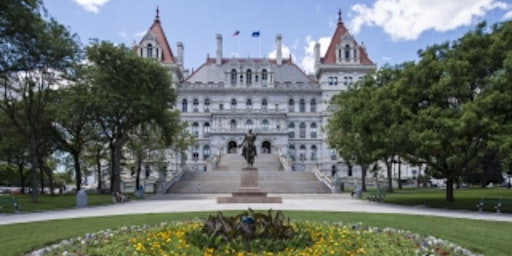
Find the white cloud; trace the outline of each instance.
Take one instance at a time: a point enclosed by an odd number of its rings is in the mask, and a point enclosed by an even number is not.
[[[503,17],[503,20],[507,20],[512,19],[512,11],[507,12]]]
[[[283,59],[287,59],[290,57],[290,53],[293,61],[294,59],[295,61],[296,57],[294,54],[291,54],[290,48],[284,44],[282,44],[282,57]],[[268,56],[269,59],[275,59],[276,57],[277,50],[275,49],[269,53]]]
[[[327,36],[328,37],[322,37],[318,40],[316,41],[312,39],[310,35],[309,35],[305,38],[305,42],[306,44],[304,47],[305,55],[303,59],[301,60],[300,65],[303,70],[308,74],[313,73],[314,71],[315,62],[314,49],[316,43],[319,42],[320,44],[320,55],[321,57],[325,56],[328,47],[331,40],[331,37]]]
[[[468,0],[462,1],[432,0],[428,1],[422,0],[377,0],[371,8],[363,4],[357,4],[352,7],[352,10],[355,14],[351,21],[351,31],[355,34],[359,32],[363,25],[382,27],[386,33],[390,35],[392,40],[416,40],[424,31],[431,30],[442,32],[454,29],[461,26],[471,25],[475,18],[484,16],[489,11],[497,8],[502,9],[507,9],[507,4],[498,0]]]
[[[75,2],[79,5],[83,7],[86,11],[89,11],[94,13],[98,13],[100,7],[108,2],[110,0],[72,0]]]
[[[122,37],[123,39],[127,39],[128,37],[127,38],[127,33],[124,31],[120,31],[119,33],[118,31],[118,35]]]

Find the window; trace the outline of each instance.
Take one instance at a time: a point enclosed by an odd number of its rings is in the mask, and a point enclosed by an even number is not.
[[[353,85],[353,79],[350,75],[350,77],[348,77],[348,83],[349,85]]]
[[[240,73],[239,79],[239,83],[242,84],[243,84],[243,79],[244,81],[243,76],[243,72],[241,75]]]
[[[194,136],[198,137],[199,133],[199,124],[196,122],[194,122],[192,128],[192,132]]]
[[[252,72],[249,68],[246,72],[246,83],[249,87],[252,83]]]
[[[237,123],[236,120],[235,121],[234,119],[230,121],[230,130],[232,131],[236,130]]]
[[[187,112],[188,110],[188,103],[187,99],[183,99],[182,102],[182,112]]]
[[[295,146],[292,144],[290,144],[288,150],[288,152],[290,159],[294,161],[296,156]]]
[[[345,61],[348,62],[350,61],[350,45],[346,44],[348,45],[345,45]]]
[[[219,110],[223,110],[224,108],[224,104],[219,104]]]
[[[263,69],[262,71],[261,78],[262,82],[267,82],[268,78],[268,74],[266,69]]]
[[[304,113],[306,110],[306,106],[305,101],[304,99],[300,99],[299,104],[299,112]]]
[[[197,98],[194,98],[193,101],[193,112],[198,112],[198,108],[199,102]]]
[[[305,138],[306,134],[306,124],[303,122],[301,122],[299,126],[299,134],[300,138]]]
[[[147,44],[147,56],[148,58],[152,58],[153,56],[153,51],[152,44]]]
[[[254,81],[255,79],[255,83],[258,83],[259,79],[259,77],[256,73],[255,77]]]
[[[209,135],[210,129],[210,124],[207,122],[205,122],[203,126],[203,132],[205,136]]]
[[[344,85],[348,85],[348,78],[346,75],[344,78]]]
[[[317,127],[316,123],[313,122],[310,126],[310,137],[312,138],[316,138],[317,136]]]
[[[296,137],[295,136],[295,124],[292,122],[290,122],[288,126],[289,137],[292,138]]]
[[[197,146],[194,146],[193,150],[192,157],[194,161],[198,161],[199,159],[199,146],[195,145]]]
[[[290,112],[294,112],[294,100],[292,99],[290,99],[288,103],[288,111]]]
[[[311,160],[318,160],[317,155],[317,149],[316,145],[312,145],[311,148]]]
[[[310,103],[310,112],[316,112],[316,108],[317,108],[316,104],[316,100],[314,99],[312,99]]]
[[[237,73],[235,69],[232,69],[231,72],[230,81],[231,85],[235,86],[236,84],[236,79]]]
[[[331,85],[337,85],[338,83],[338,78],[336,76],[332,76],[328,78],[328,84]]]
[[[337,156],[336,149],[330,149],[330,154],[331,160],[336,160],[337,158]]]
[[[269,128],[269,124],[268,120],[264,119],[262,122],[262,126],[263,130],[268,130]]]
[[[249,119],[247,120],[246,121],[246,128],[248,129],[252,129],[253,127],[253,121]]]
[[[207,97],[204,101],[204,112],[209,112],[210,102],[210,101]]]
[[[203,148],[203,156],[204,160],[208,159],[210,157],[211,153],[210,147],[209,145],[205,145]]]
[[[267,99],[263,99],[262,102],[262,109],[265,109],[265,111],[268,107],[268,103]]]
[[[236,99],[233,98],[231,101],[231,109],[236,109],[237,105],[237,103]]]
[[[251,100],[250,98],[246,100],[246,108],[248,109],[252,109],[253,104],[252,103],[252,98]]]
[[[300,151],[299,154],[299,158],[301,161],[305,161],[306,159],[306,149],[305,145],[301,145],[299,151]]]

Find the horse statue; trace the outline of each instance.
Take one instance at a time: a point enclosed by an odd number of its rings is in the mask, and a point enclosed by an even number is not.
[[[249,131],[245,136],[242,143],[241,142],[240,146],[243,147],[242,154],[246,160],[248,164],[248,165],[252,167],[254,163],[254,159],[257,154],[255,145],[256,135],[257,134],[252,133],[252,130],[249,130]]]

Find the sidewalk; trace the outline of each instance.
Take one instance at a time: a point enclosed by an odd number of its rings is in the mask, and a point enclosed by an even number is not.
[[[512,214],[483,213],[466,211],[435,209],[423,207],[411,207],[385,204],[353,199],[347,194],[269,194],[269,196],[279,196],[283,198],[283,204],[217,204],[216,197],[231,196],[227,194],[166,194],[150,196],[144,201],[133,201],[105,206],[78,208],[64,210],[35,213],[8,214],[0,215],[0,225],[60,219],[65,219],[114,215],[140,214],[147,213],[186,212],[227,210],[245,210],[249,208],[261,210],[273,209],[278,210],[332,211],[343,212],[392,213],[397,214],[422,215],[494,221],[512,222]]]

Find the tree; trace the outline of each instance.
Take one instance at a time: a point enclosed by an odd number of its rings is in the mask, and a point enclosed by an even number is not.
[[[37,174],[40,159],[38,151],[41,147],[43,137],[41,132],[50,119],[47,112],[48,92],[57,85],[60,78],[70,71],[70,67],[76,60],[78,49],[75,36],[70,34],[66,28],[47,16],[46,12],[42,7],[41,1],[33,0],[7,0],[0,3],[0,82],[2,86],[2,99],[0,103],[0,110],[6,113],[20,134],[28,139],[30,161],[31,169],[32,201],[37,202],[38,189]]]
[[[171,87],[171,78],[166,69],[156,61],[151,59],[140,58],[130,49],[122,45],[116,46],[107,42],[95,42],[87,48],[87,57],[91,64],[88,70],[88,77],[93,97],[90,103],[95,115],[96,120],[99,124],[104,135],[108,140],[111,162],[111,192],[120,191],[120,179],[122,150],[128,141],[130,132],[142,124],[152,121],[161,126],[168,125],[170,107],[175,104],[176,96],[175,91]]]

